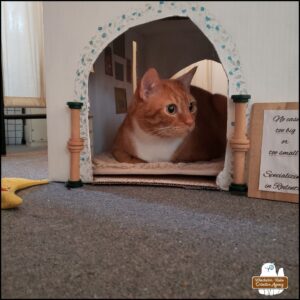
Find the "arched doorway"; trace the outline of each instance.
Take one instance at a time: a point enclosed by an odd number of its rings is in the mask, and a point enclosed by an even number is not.
[[[241,69],[241,63],[236,48],[230,36],[219,22],[208,12],[204,6],[199,3],[183,3],[158,1],[160,2],[147,3],[143,9],[124,13],[114,20],[105,24],[98,26],[96,33],[91,38],[81,54],[78,67],[75,76],[74,100],[83,103],[83,107],[81,111],[81,135],[85,140],[85,145],[81,154],[80,169],[81,178],[85,182],[93,182],[91,154],[89,133],[88,114],[89,110],[88,87],[88,79],[91,68],[99,55],[110,42],[130,28],[137,25],[164,18],[175,16],[187,17],[201,30],[214,46],[228,78],[229,83],[228,96],[235,94],[247,94],[246,84]],[[231,181],[232,167],[232,154],[229,145],[227,147],[224,169],[218,176],[217,181],[218,186],[223,189],[227,189]],[[233,105],[229,100],[228,107],[227,138],[233,134]]]

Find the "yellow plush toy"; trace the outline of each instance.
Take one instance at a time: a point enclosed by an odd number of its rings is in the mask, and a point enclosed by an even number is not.
[[[23,202],[22,198],[21,198],[15,194],[16,191],[22,189],[32,186],[37,185],[49,183],[49,181],[47,180],[35,180],[19,178],[2,178],[1,181],[1,209],[7,209],[14,208],[18,206]]]

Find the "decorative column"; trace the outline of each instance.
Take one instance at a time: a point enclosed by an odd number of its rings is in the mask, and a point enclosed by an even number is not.
[[[229,187],[229,191],[234,192],[239,192],[243,193],[247,192],[247,185],[245,181],[245,158],[248,150],[250,146],[250,143],[246,135],[246,109],[247,103],[251,96],[249,95],[232,95],[231,97],[235,105],[235,125],[234,134],[230,141],[230,144],[233,151],[234,162],[233,175],[233,181]]]
[[[136,41],[132,41],[132,82],[133,94],[134,96],[137,86],[137,43]]]
[[[71,136],[68,142],[68,148],[70,152],[71,156],[70,163],[70,178],[66,184],[66,187],[70,188],[74,188],[81,187],[83,184],[80,178],[80,153],[83,148],[84,142],[82,138],[80,138],[80,111],[83,104],[79,102],[67,102],[67,104],[71,110]]]

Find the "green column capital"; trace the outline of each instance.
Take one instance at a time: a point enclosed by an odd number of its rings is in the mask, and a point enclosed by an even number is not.
[[[232,95],[231,98],[232,99],[234,103],[247,103],[251,97],[251,95],[246,94],[242,94],[240,95]]]
[[[67,102],[67,106],[68,105],[70,109],[81,109],[83,105],[83,103],[79,102]]]

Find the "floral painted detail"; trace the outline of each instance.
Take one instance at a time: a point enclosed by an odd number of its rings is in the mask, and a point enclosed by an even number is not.
[[[78,101],[83,103],[80,119],[80,132],[81,136],[84,140],[84,148],[81,153],[80,164],[80,171],[82,182],[93,182],[91,149],[89,131],[89,122],[88,117],[90,104],[88,97],[88,80],[90,71],[94,63],[104,48],[118,36],[129,28],[143,23],[143,18],[150,16],[154,21],[158,19],[174,16],[188,16],[191,20],[206,36],[214,46],[217,52],[229,80],[229,96],[236,94],[248,94],[245,81],[242,72],[239,56],[235,45],[230,36],[216,19],[206,9],[200,2],[181,2],[159,1],[155,2],[148,2],[142,9],[125,12],[106,24],[101,24],[96,28],[94,36],[87,40],[87,46],[85,46],[79,60],[74,81],[74,101]],[[227,190],[232,180],[232,170],[233,158],[231,150],[228,142],[223,172],[217,176],[217,184],[222,189]],[[233,112],[228,117],[227,138],[232,137],[234,130]],[[228,100],[228,111],[233,111],[234,107],[233,101]],[[247,120],[247,126],[249,126],[250,105],[248,105],[246,114]]]

